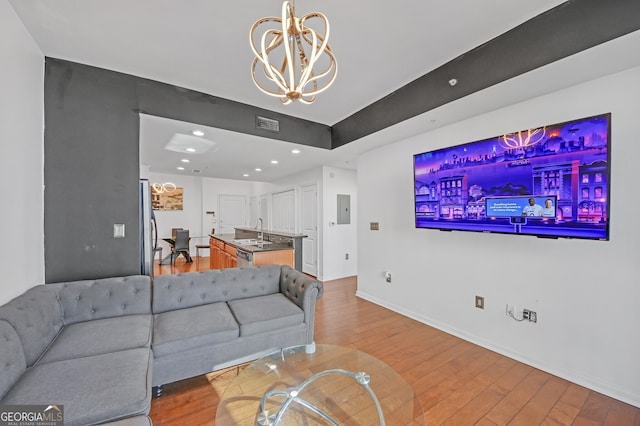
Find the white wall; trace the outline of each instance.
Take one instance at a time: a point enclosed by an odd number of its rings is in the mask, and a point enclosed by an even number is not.
[[[4,82],[0,99],[0,156],[2,163],[0,170],[0,180],[2,184],[2,202],[0,208],[0,230],[6,250],[0,258],[0,268],[3,274],[0,304],[6,302],[34,285],[44,283],[43,166],[43,105],[44,56],[18,18],[8,1],[0,1],[0,55],[2,62],[0,69],[0,81]]]
[[[461,337],[640,407],[640,321],[638,317],[640,302],[640,238],[637,160],[640,156],[637,101],[640,97],[640,67],[549,94],[472,118],[368,152],[358,159],[359,226],[358,249],[359,295]],[[432,149],[473,141],[509,132],[596,114],[612,112],[611,241],[560,240],[538,239],[534,237],[414,229],[412,155]],[[539,323],[516,322],[504,315],[507,303],[537,311]],[[542,282],[527,272],[544,269],[553,280]],[[474,295],[485,296],[485,310],[474,309]],[[367,230],[370,221],[380,221],[380,231]],[[382,276],[385,270],[392,271],[393,281],[388,285]]]
[[[358,262],[357,247],[358,216],[357,177],[356,171],[324,166],[323,171],[323,213],[320,220],[324,220],[323,235],[323,249],[324,269],[322,279],[327,281],[356,275]],[[350,195],[351,213],[351,224],[337,224],[337,194]],[[349,259],[345,259],[345,254],[349,254]]]

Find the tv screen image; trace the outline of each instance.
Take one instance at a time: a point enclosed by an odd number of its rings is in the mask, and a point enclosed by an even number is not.
[[[610,155],[611,113],[603,114],[516,132],[478,141],[414,155],[415,224],[417,228],[521,234],[555,238],[609,239],[610,167]]]

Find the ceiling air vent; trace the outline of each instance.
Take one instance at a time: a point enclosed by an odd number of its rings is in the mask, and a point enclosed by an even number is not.
[[[275,132],[279,132],[279,121],[277,120],[267,118],[259,116],[256,116],[256,126],[257,128],[271,131]]]

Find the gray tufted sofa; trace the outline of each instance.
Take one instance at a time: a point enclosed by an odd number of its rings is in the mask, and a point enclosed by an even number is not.
[[[65,425],[110,424],[114,426],[148,426],[152,387],[194,376],[256,358],[267,352],[293,345],[313,345],[313,330],[316,299],[322,295],[322,284],[287,266],[269,266],[158,276],[151,285],[149,277],[137,276],[41,285],[32,288],[0,308],[0,405],[43,404],[63,404],[65,409]]]
[[[40,404],[63,404],[65,411],[65,425],[86,425],[106,422],[132,416],[131,424],[149,424],[147,414],[150,407],[151,395],[152,336],[151,289],[149,276],[126,277],[43,285],[32,288],[0,308],[0,405]]]
[[[227,269],[175,275],[160,275],[153,281],[153,310],[154,316],[153,345],[153,385],[157,386],[258,358],[262,355],[284,347],[299,345],[313,345],[315,305],[324,290],[321,283],[288,266],[268,265],[268,266],[233,269]]]

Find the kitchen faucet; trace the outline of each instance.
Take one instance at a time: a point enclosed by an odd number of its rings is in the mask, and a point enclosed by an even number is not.
[[[257,220],[255,228],[258,229],[258,224],[260,224],[260,231],[258,235],[259,241],[263,241],[264,240],[263,233],[263,220],[260,216]]]

